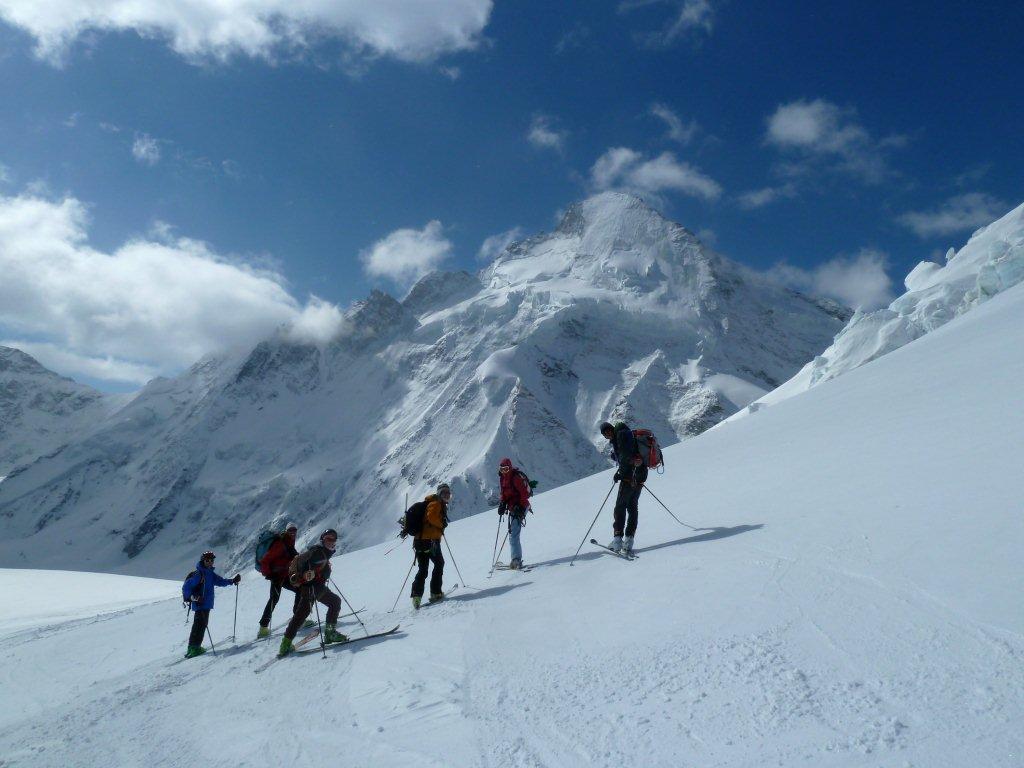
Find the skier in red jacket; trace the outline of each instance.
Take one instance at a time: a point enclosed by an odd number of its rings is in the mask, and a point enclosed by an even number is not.
[[[260,561],[260,571],[271,582],[269,598],[259,624],[257,638],[269,637],[272,613],[281,596],[283,588],[295,593],[295,605],[299,604],[299,591],[289,583],[289,566],[297,554],[295,543],[297,535],[297,525],[289,524],[270,546]]]
[[[499,518],[507,512],[509,516],[508,526],[511,556],[509,567],[517,570],[522,567],[522,551],[520,539],[521,528],[525,525],[525,518],[530,506],[530,488],[523,474],[514,466],[509,458],[503,458],[499,465],[499,475],[501,498],[498,510]]]

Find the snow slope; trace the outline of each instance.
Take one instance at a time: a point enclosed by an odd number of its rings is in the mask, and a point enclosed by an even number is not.
[[[479,275],[439,273],[425,277],[402,302],[377,291],[346,315],[347,334],[323,348],[295,343],[286,333],[261,343],[240,358],[206,359],[175,380],[154,380],[123,410],[61,451],[16,469],[0,486],[0,564],[30,567],[53,566],[167,576],[200,544],[220,547],[223,563],[244,561],[262,527],[294,520],[305,528],[319,526],[344,510],[343,550],[377,543],[392,535],[407,492],[415,499],[444,479],[461,498],[460,517],[496,504],[496,467],[503,455],[516,455],[546,490],[605,468],[596,425],[617,416],[653,429],[665,445],[702,432],[791,376],[830,341],[850,314],[833,303],[791,292],[707,249],[689,232],[629,195],[605,193],[571,206],[557,230],[512,245]]]
[[[388,615],[409,563],[408,544],[386,558],[384,545],[344,555],[336,565],[336,581],[373,630],[401,622],[402,631],[391,639],[278,662],[258,676],[252,670],[274,654],[269,644],[243,648],[169,666],[182,653],[187,629],[177,600],[146,606],[99,623],[42,624],[4,636],[0,648],[0,695],[21,705],[5,708],[0,729],[0,761],[12,766],[206,766],[339,764],[354,768],[668,766],[760,768],[767,765],[860,768],[1012,768],[1024,756],[1024,633],[1020,464],[1024,355],[1005,352],[1024,349],[1024,286],[1016,286],[911,344],[752,417],[728,424],[667,450],[668,473],[651,478],[650,489],[697,531],[682,528],[645,495],[635,562],[624,562],[587,546],[572,568],[567,564],[608,489],[608,471],[538,496],[523,537],[530,572],[486,575],[496,530],[493,512],[456,522],[447,531],[459,568],[475,589],[460,588],[447,603],[412,614],[406,598]],[[266,584],[247,570],[240,591],[240,635],[253,635]],[[233,589],[220,590],[211,625],[216,639],[231,634]],[[594,531],[602,541],[609,536],[610,514],[606,508]],[[450,559],[445,582],[459,580]]]

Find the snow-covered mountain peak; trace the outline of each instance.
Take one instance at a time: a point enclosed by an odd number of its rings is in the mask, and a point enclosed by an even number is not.
[[[605,192],[570,205],[556,231],[513,244],[482,274],[482,282],[493,290],[528,290],[550,293],[555,301],[566,294],[575,300],[588,298],[606,300],[640,311],[659,310],[677,317],[693,310],[720,284],[733,284],[740,268],[706,249],[690,231],[669,220],[638,197],[618,192]]]
[[[482,286],[477,277],[463,270],[451,272],[436,270],[421,278],[412,288],[401,303],[406,310],[414,315],[419,315],[454,304],[477,293]]]
[[[20,350],[13,348],[0,346],[0,373],[7,374],[23,373],[28,374],[43,374],[54,375],[41,365],[33,358]]]

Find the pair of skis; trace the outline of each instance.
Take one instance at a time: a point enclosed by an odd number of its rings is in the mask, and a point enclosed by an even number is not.
[[[499,561],[494,564],[494,570],[513,571],[517,571],[528,572],[532,570],[532,566],[527,565],[516,568],[512,568],[510,564],[504,563]]]
[[[625,560],[630,561],[637,559],[639,556],[631,552],[617,551],[599,543],[597,540],[592,538],[589,542],[610,554]]]
[[[372,639],[390,636],[398,632],[399,624],[391,629],[361,637],[351,638],[345,641],[312,647],[302,647],[319,636],[319,630],[308,634],[294,644],[292,651],[285,656],[276,655],[255,669],[254,673],[259,674],[276,662],[291,656],[299,656],[314,653],[319,653],[323,650],[331,650]]]

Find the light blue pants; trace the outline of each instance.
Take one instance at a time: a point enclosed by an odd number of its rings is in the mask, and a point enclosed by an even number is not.
[[[522,560],[522,551],[520,539],[520,534],[522,526],[519,518],[512,514],[509,514],[509,531],[510,553],[510,561],[517,559]]]

